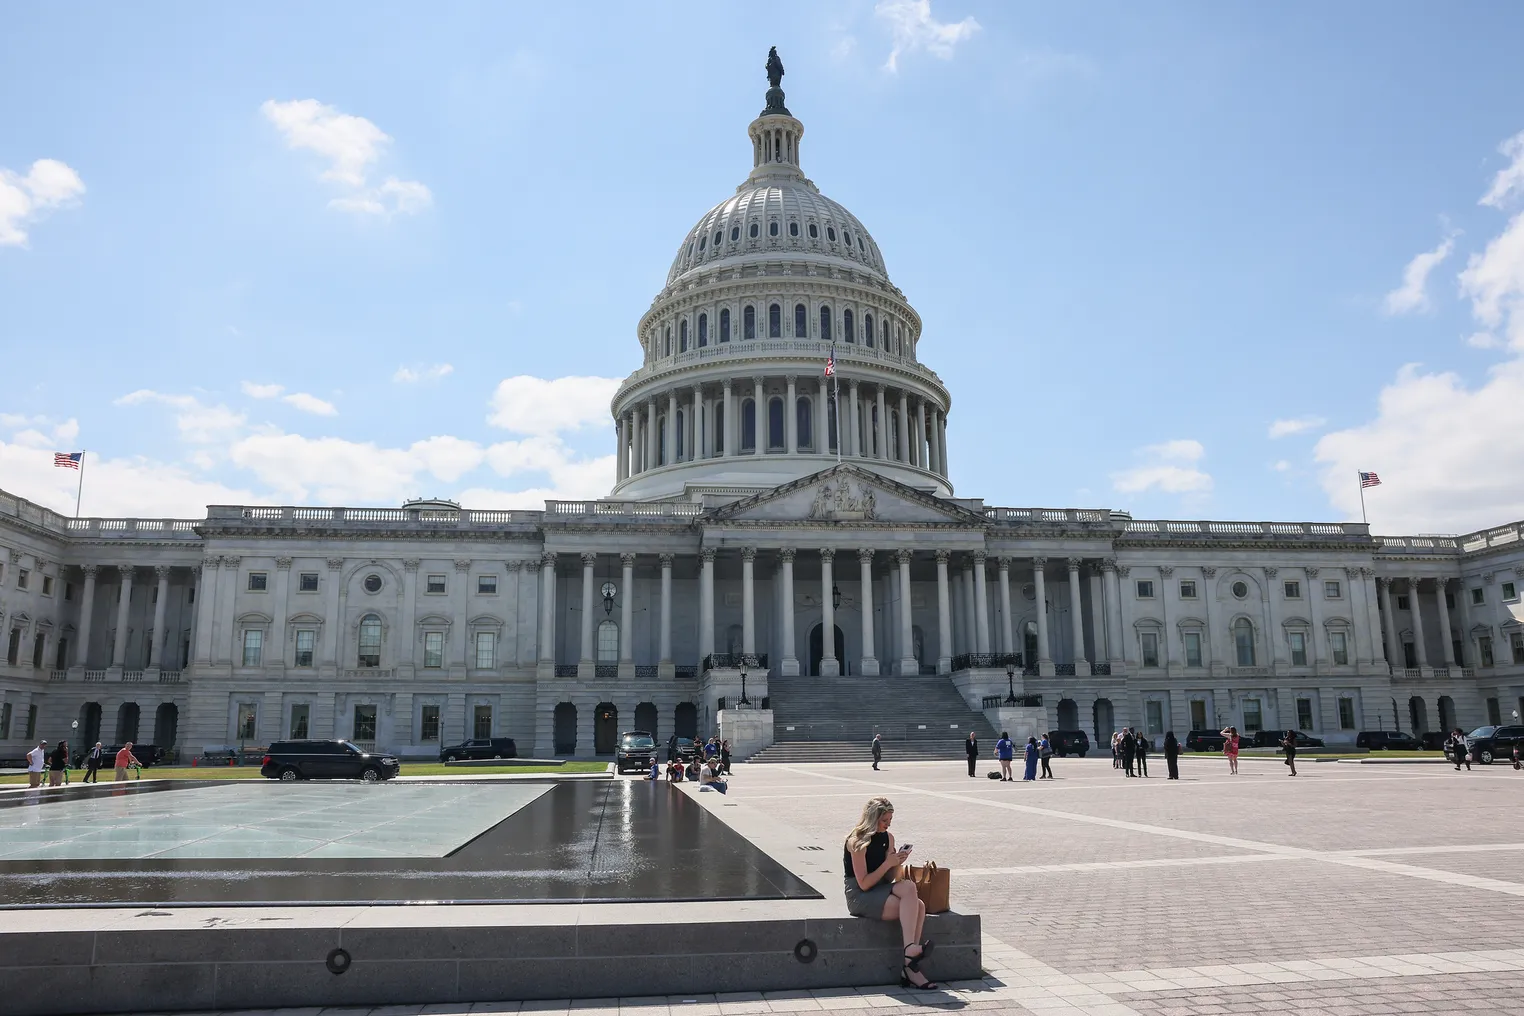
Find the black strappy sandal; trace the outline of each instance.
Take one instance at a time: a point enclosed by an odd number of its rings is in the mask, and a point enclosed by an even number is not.
[[[907,964],[902,971],[900,982],[902,987],[923,991],[940,990],[940,986],[935,982],[928,979],[925,984],[915,984],[909,977],[910,972],[921,972],[916,968]]]

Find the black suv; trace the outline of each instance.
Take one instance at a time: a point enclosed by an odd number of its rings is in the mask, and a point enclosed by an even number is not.
[[[1184,747],[1186,751],[1203,752],[1222,752],[1226,739],[1220,731],[1206,730],[1190,730],[1187,736]],[[1246,746],[1246,734],[1240,734],[1240,747]]]
[[[1356,746],[1366,748],[1372,751],[1381,750],[1421,750],[1421,742],[1414,736],[1397,731],[1360,731],[1356,738]]]
[[[1524,746],[1524,725],[1509,725],[1507,726],[1486,726],[1475,729],[1466,738],[1467,745],[1473,759],[1489,765],[1496,760],[1504,760],[1511,761],[1515,746]]]
[[[1055,755],[1062,757],[1072,754],[1084,758],[1090,749],[1090,743],[1087,733],[1082,730],[1059,730],[1048,732],[1047,737]]]
[[[652,734],[645,731],[629,731],[622,734],[616,752],[616,771],[623,774],[628,768],[643,771],[649,770],[653,762],[657,757],[657,746]]]
[[[390,779],[398,775],[401,762],[394,756],[364,751],[349,741],[339,740],[293,740],[274,742],[262,759],[261,776],[284,781],[307,779],[358,779],[368,782]]]
[[[163,749],[155,745],[147,744],[134,744],[132,754],[146,769],[163,761],[165,753]],[[113,769],[116,755],[124,745],[119,744],[102,746],[101,769]],[[76,754],[75,768],[85,768],[89,750],[94,749],[92,745],[83,752]]]
[[[455,746],[442,747],[438,755],[440,762],[450,762],[475,759],[507,759],[516,757],[516,744],[512,738],[474,738]]]
[[[1262,730],[1256,732],[1248,746],[1259,748],[1264,747],[1271,747],[1280,748],[1285,737],[1285,732],[1280,730]],[[1295,733],[1295,744],[1298,749],[1325,747],[1323,739],[1308,735],[1298,729]]]

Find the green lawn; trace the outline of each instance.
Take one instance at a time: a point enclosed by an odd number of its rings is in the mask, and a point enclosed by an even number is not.
[[[513,774],[598,773],[605,772],[608,764],[600,762],[567,762],[561,765],[516,765],[508,764],[489,766],[449,766],[439,763],[417,763],[403,762],[401,776],[452,776],[469,777],[479,775]],[[260,778],[259,766],[222,766],[203,766],[150,767],[142,771],[148,778],[194,780]],[[25,774],[0,777],[0,785],[26,784],[29,780]],[[101,782],[112,782],[115,771],[105,768],[100,775]],[[71,782],[77,784],[83,779],[84,770],[70,771]]]

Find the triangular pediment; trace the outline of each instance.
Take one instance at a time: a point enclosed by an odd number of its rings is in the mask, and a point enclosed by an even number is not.
[[[931,524],[981,528],[988,523],[981,513],[898,482],[851,463],[843,463],[733,503],[717,510],[709,519],[714,522],[795,523],[836,523],[902,525]]]

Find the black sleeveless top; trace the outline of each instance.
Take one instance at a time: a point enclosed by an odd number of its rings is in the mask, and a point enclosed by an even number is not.
[[[870,839],[865,852],[866,869],[870,873],[875,871],[885,863],[888,854],[889,836],[888,832],[876,832]],[[844,844],[844,873],[846,878],[851,879],[855,878],[852,861],[851,851]]]

